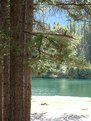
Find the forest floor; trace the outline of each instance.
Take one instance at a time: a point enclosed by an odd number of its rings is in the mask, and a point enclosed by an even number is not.
[[[78,97],[62,96],[32,96],[32,114],[31,118],[33,118],[30,120],[35,121],[91,121],[91,98],[85,97]]]

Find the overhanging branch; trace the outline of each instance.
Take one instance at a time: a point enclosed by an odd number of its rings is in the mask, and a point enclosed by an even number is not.
[[[57,6],[70,5],[80,6],[87,5],[91,5],[91,3],[59,3],[51,4],[53,3],[48,3],[48,5],[53,5],[51,6],[55,5]],[[34,5],[37,6],[35,5],[39,5],[35,3]]]
[[[74,38],[73,37],[73,36],[65,34],[66,33],[59,33],[47,32],[32,32],[24,31],[24,33],[25,33],[36,36],[37,35],[44,34],[42,35],[47,35],[60,36],[73,39],[76,39]]]
[[[57,3],[55,4],[47,4],[50,5],[58,5],[56,6],[65,5],[71,5],[80,6],[87,5],[91,5],[91,3]]]

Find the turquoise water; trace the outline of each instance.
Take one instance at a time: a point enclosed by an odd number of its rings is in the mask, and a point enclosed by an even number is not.
[[[32,81],[32,95],[37,96],[56,96],[54,95],[63,96],[74,96],[87,97],[91,97],[91,80],[76,80],[60,79],[51,79],[37,78],[33,78]]]

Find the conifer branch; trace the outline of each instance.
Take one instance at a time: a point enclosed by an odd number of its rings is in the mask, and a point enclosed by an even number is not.
[[[49,35],[60,36],[69,38],[74,39],[76,38],[73,38],[73,36],[65,34],[65,32],[63,33],[59,33],[47,32],[31,32],[25,31],[23,32],[31,35],[36,35],[34,36],[42,34],[45,35]]]
[[[89,3],[59,3],[51,4],[53,3],[48,3],[48,5],[55,6],[60,6],[67,5],[65,6],[71,5],[78,6],[91,5],[90,1]],[[37,6],[35,5],[39,5],[35,3],[34,5]]]

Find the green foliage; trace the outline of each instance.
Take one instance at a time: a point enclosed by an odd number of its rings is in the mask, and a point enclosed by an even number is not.
[[[74,63],[76,62],[77,63],[79,59],[77,61],[76,53],[76,48],[75,50],[76,44],[76,42],[74,45],[74,42],[67,38],[53,35],[41,35],[43,34],[39,35],[33,38],[32,44],[29,47],[30,51],[32,51],[32,59],[30,61],[30,67],[32,64],[32,68],[38,72],[43,73],[50,71],[50,72],[59,73],[60,69],[59,70],[58,65],[64,64],[66,65],[70,64],[70,66],[75,65]]]
[[[28,61],[26,62],[24,62],[24,64],[28,63],[28,65],[38,72],[42,73],[49,72],[59,73],[62,66],[63,65],[64,65],[69,68],[77,68],[82,69],[87,66],[86,59],[85,57],[84,59],[84,53],[78,54],[78,50],[77,46],[79,45],[79,49],[82,45],[82,41],[80,40],[84,33],[82,28],[81,27],[82,31],[79,33],[83,34],[79,37],[76,35],[77,31],[76,26],[77,28],[75,21],[78,21],[83,19],[85,13],[87,16],[87,14],[91,15],[91,5],[82,5],[78,6],[70,5],[65,5],[57,6],[56,3],[66,3],[64,2],[57,0],[35,0],[35,3],[37,3],[36,11],[40,11],[41,15],[42,14],[45,12],[49,12],[46,10],[51,10],[48,8],[52,8],[53,13],[56,7],[57,8],[56,12],[61,12],[58,10],[63,10],[67,12],[70,17],[75,20],[74,22],[70,24],[70,30],[67,29],[62,27],[60,24],[55,22],[54,26],[51,29],[50,25],[43,25],[46,24],[40,21],[37,22],[37,26],[33,29],[37,32],[41,32],[43,33],[36,35],[38,36],[33,36],[33,40],[31,42],[25,43],[25,49],[27,49],[30,53],[31,55]],[[7,17],[5,17],[5,23],[8,25],[2,28],[4,29],[1,31],[0,32],[0,57],[1,59],[4,55],[8,55],[10,50],[10,36],[9,34],[10,20],[9,16]],[[86,32],[88,33],[86,37],[87,41],[86,40],[88,51],[88,55],[87,60],[91,62],[91,56],[90,52],[91,48],[90,44],[91,44],[90,40],[91,36],[89,35],[91,34],[90,32]],[[21,51],[19,47],[18,49],[16,44],[11,48],[15,49],[16,54],[17,54]],[[65,37],[66,34],[74,37],[74,39],[68,38],[70,37]],[[44,35],[43,32],[50,33],[50,32],[55,35],[52,35],[48,34]],[[62,34],[65,36],[58,36],[54,34]],[[81,1],[77,1],[77,3],[81,3],[83,1],[79,0]],[[69,0],[67,3],[70,3]],[[86,0],[85,3],[88,3]],[[50,4],[50,7],[47,5]]]
[[[87,68],[86,70],[85,68],[83,69],[76,68],[76,69],[71,68],[68,72],[68,78],[72,78],[85,79],[91,79],[91,69]]]

